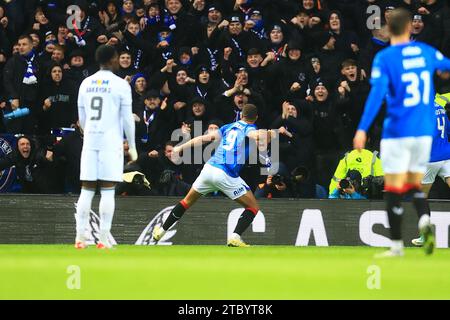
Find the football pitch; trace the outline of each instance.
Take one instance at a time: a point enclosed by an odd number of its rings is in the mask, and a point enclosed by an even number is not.
[[[450,299],[450,250],[444,249],[436,250],[434,255],[426,257],[420,248],[407,248],[404,258],[377,260],[372,256],[384,249],[365,247],[304,247],[282,246],[256,246],[248,248],[229,248],[225,246],[132,246],[120,245],[114,250],[102,251],[92,247],[79,251],[68,245],[0,245],[0,299],[107,299],[210,300],[223,299],[227,300],[300,299]]]

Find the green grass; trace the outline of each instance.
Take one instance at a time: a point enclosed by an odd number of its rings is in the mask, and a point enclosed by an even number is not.
[[[247,248],[230,248],[223,246],[157,246],[145,247],[120,245],[115,250],[101,251],[91,247],[85,250],[78,251],[67,245],[0,245],[0,299],[293,299],[450,299],[450,250],[437,250],[433,256],[425,256],[419,248],[407,248],[405,258],[384,260],[376,260],[371,257],[382,249],[364,247],[338,247],[320,248],[316,247],[258,246]],[[381,289],[372,290],[367,289],[368,269],[372,265],[380,266],[381,273]],[[70,274],[66,272],[71,265],[79,266],[81,271],[81,289],[69,290],[66,284]]]

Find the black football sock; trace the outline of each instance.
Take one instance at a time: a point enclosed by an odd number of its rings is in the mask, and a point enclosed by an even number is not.
[[[401,227],[402,217],[404,210],[401,204],[401,193],[389,191],[385,192],[385,197],[387,208],[388,217],[391,233],[391,240],[402,240],[401,233]]]
[[[254,219],[256,215],[255,210],[253,209],[246,208],[239,218],[237,225],[234,231],[235,234],[241,235],[250,225]]]
[[[419,219],[424,215],[430,215],[430,207],[424,192],[422,192],[419,188],[415,187],[416,188],[412,188],[409,192],[412,196],[412,201],[418,215]]]
[[[163,225],[163,229],[166,231],[183,216],[188,207],[187,206],[183,201],[181,201],[173,208],[168,217],[165,221]]]

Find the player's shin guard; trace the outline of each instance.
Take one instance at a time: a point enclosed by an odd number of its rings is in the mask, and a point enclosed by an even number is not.
[[[99,206],[100,220],[100,239],[99,239],[101,243],[107,245],[108,243],[108,234],[110,233],[115,207],[115,188],[101,188],[101,197]]]
[[[189,207],[186,203],[182,200],[173,208],[163,225],[163,229],[166,231],[175,223],[182,217],[185,212]]]
[[[246,208],[239,218],[237,225],[234,231],[234,233],[240,236],[241,236],[244,231],[248,228],[254,219],[258,211],[259,210],[257,210],[253,208]]]
[[[394,241],[402,239],[401,232],[401,227],[402,217],[404,210],[401,204],[402,190],[398,190],[395,188],[386,187],[385,190],[386,190],[385,197],[387,208],[388,218],[390,226],[391,234],[391,239]]]
[[[89,215],[91,208],[92,200],[95,194],[95,190],[88,189],[82,188],[77,204],[76,213],[77,213],[76,218],[76,241],[85,242],[84,236],[87,225],[89,219]]]

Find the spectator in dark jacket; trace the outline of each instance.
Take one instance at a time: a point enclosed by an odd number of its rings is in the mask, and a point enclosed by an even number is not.
[[[31,23],[30,29],[35,32],[39,35],[41,39],[44,39],[47,32],[54,30],[52,29],[54,28],[42,9],[42,8],[38,7],[35,11],[34,17],[34,21],[32,22]]]
[[[271,124],[271,128],[275,129],[279,129],[280,137],[280,161],[284,163],[290,171],[300,165],[304,166],[311,167],[313,158],[313,143],[312,145],[313,129],[312,118],[308,113],[304,113],[292,103],[285,101],[282,106],[282,114],[275,119]]]
[[[69,68],[66,74],[68,79],[74,82],[78,88],[82,81],[89,76],[95,73],[96,69],[96,66],[86,66],[85,53],[81,50],[74,50],[69,57]]]
[[[78,23],[74,20],[72,21],[73,29],[68,38],[66,44],[70,51],[77,49],[82,49],[86,54],[87,65],[88,64],[92,63],[96,47],[101,44],[105,44],[108,40],[105,29],[102,24],[98,20],[98,14],[94,16],[90,14],[88,4],[86,0],[77,0],[70,3],[77,5],[80,9],[78,16],[80,20]],[[65,24],[70,23],[69,16],[64,12],[63,14],[59,13],[55,10],[49,10],[48,7],[44,14],[56,25],[63,23]]]
[[[286,30],[284,30],[281,23],[275,24],[268,30],[269,34],[269,38],[267,44],[267,51],[273,53],[275,57],[276,62],[280,61],[282,58],[286,57],[287,52],[286,51],[286,46],[288,39]]]
[[[115,74],[120,77],[129,81],[130,82],[131,81],[131,77],[136,73],[136,69],[132,66],[132,57],[130,52],[125,50],[120,52],[119,57],[119,70],[116,71]]]
[[[0,159],[0,171],[13,166],[16,167],[17,178],[22,188],[22,192],[27,193],[38,193],[42,194],[51,193],[57,193],[61,191],[55,168],[52,162],[52,152],[38,148],[33,140],[27,136],[23,136],[18,139],[16,149],[5,157]]]
[[[340,12],[336,11],[331,11],[328,21],[331,32],[336,41],[335,43],[335,47],[337,51],[342,52],[345,58],[351,58],[356,59],[359,53],[359,41],[356,34],[354,32],[345,30],[343,24],[343,20]]]
[[[148,87],[147,82],[147,77],[145,74],[141,73],[136,73],[132,78],[130,83],[132,90],[132,105],[133,113],[136,113],[136,109],[137,110],[141,109],[139,107],[143,100],[142,99],[144,94],[147,90]]]
[[[141,30],[139,20],[133,19],[129,21],[123,34],[124,37],[121,44],[122,48],[123,48],[130,52],[133,59],[132,67],[137,71],[142,71],[145,65],[149,65],[147,60],[150,55],[152,51],[151,43],[143,38]]]
[[[44,81],[41,92],[41,100],[42,110],[40,120],[40,132],[43,134],[50,134],[52,128],[53,129],[64,127],[70,127],[76,123],[78,117],[77,112],[77,88],[73,82],[65,78],[62,66],[55,63],[49,68],[49,80]]]
[[[0,52],[10,52],[11,46],[12,45],[9,39],[13,39],[13,35],[11,33],[9,27],[8,29],[9,20],[7,16],[3,6],[0,5]]]
[[[99,13],[99,15],[100,21],[105,28],[107,33],[111,33],[116,31],[120,28],[119,27],[121,20],[121,15],[119,9],[117,5],[117,1],[110,0],[106,1],[106,2],[104,6]]]
[[[29,36],[25,35],[20,37],[18,42],[19,46],[19,54],[15,54],[9,59],[4,68],[4,78],[5,98],[10,100],[10,105],[6,109],[7,112],[13,111],[23,107],[28,107],[31,112],[29,115],[9,121],[7,125],[8,132],[17,133],[34,133],[36,130],[36,103],[38,96],[38,86],[41,80],[41,72],[36,53],[33,49],[32,39]]]
[[[154,2],[148,5],[146,15],[144,19],[140,20],[144,22],[145,26],[144,31],[143,29],[144,38],[151,39],[155,38],[160,29],[164,24],[163,17],[162,19],[161,12],[162,12],[160,4]]]
[[[411,36],[411,40],[424,42],[429,44],[432,46],[437,48],[439,45],[439,39],[436,39],[435,35],[433,33],[433,29],[430,27],[425,25],[422,15],[418,14],[413,16],[412,25]]]
[[[261,42],[255,34],[251,32],[243,30],[242,19],[241,15],[233,14],[230,18],[228,28],[223,30],[218,45],[219,49],[219,53],[224,54],[224,49],[228,48],[231,54],[230,59],[230,64],[244,63],[245,61],[246,54],[250,48],[258,47]]]
[[[337,105],[340,118],[342,122],[342,131],[339,136],[340,140],[340,144],[343,149],[351,149],[353,141],[353,136],[356,130],[362,115],[366,98],[370,90],[370,86],[366,78],[361,74],[361,70],[358,66],[356,61],[352,59],[347,59],[342,64],[341,74],[342,76],[338,84]]]
[[[163,144],[170,139],[170,135],[172,131],[172,119],[173,115],[167,105],[167,100],[161,101],[159,92],[155,90],[151,90],[144,93],[140,107],[135,111],[136,125],[136,141],[139,151],[144,152],[149,152],[153,150],[159,150],[163,148]]]
[[[193,92],[192,96],[199,97],[205,99],[209,102],[207,103],[212,103],[219,93],[219,89],[216,80],[212,77],[210,69],[205,65],[199,65],[195,72],[195,83],[193,86]]]
[[[331,86],[323,82],[319,82],[311,89],[314,96],[314,101],[312,102],[312,106],[314,131],[313,131],[315,155],[316,161],[317,180],[320,185],[326,186],[328,177],[332,176],[334,168],[336,167],[339,154],[338,135],[340,126],[335,103],[331,95],[332,90],[327,89]]]
[[[190,14],[185,7],[185,3],[180,0],[171,0],[166,2],[166,8],[163,12],[163,17],[164,25],[168,27],[174,31],[174,35],[177,47],[187,46],[191,47],[194,43],[195,33],[192,32],[195,24],[194,16]]]
[[[321,67],[325,74],[324,74],[328,81],[332,83],[336,83],[340,70],[340,66],[343,60],[345,60],[345,53],[336,49],[336,40],[332,33],[326,31],[316,33],[314,37],[317,48],[315,54],[319,59],[321,63]]]
[[[268,71],[269,75],[272,92],[273,95],[280,98],[274,103],[277,105],[281,104],[284,99],[302,99],[306,97],[307,86],[308,82],[307,72],[307,68],[302,57],[302,47],[300,43],[296,41],[290,41],[286,49],[287,57],[279,62],[271,66]]]
[[[207,130],[209,121],[211,120],[214,113],[209,109],[213,107],[210,106],[206,100],[200,97],[194,97],[189,104],[189,109],[186,121],[189,124],[193,124],[195,120],[201,123],[201,135]]]
[[[167,61],[175,58],[177,52],[177,48],[175,44],[172,30],[168,27],[162,26],[158,32],[157,31],[156,37],[153,41],[153,56],[154,64],[157,69],[163,68]]]
[[[264,58],[260,48],[251,48],[247,54],[246,65],[247,73],[252,85],[251,84],[252,89],[256,90],[257,92],[262,94],[269,99],[270,95],[267,91],[267,77],[269,76],[268,71],[269,67],[275,60],[275,54],[272,52],[266,52]]]
[[[174,71],[174,76],[168,78],[168,83],[170,94],[168,101],[169,107],[173,109],[175,114],[175,118],[176,126],[180,125],[187,120],[188,112],[188,105],[191,100],[193,96],[193,87],[195,80],[190,77],[187,71],[184,67],[177,67]]]

